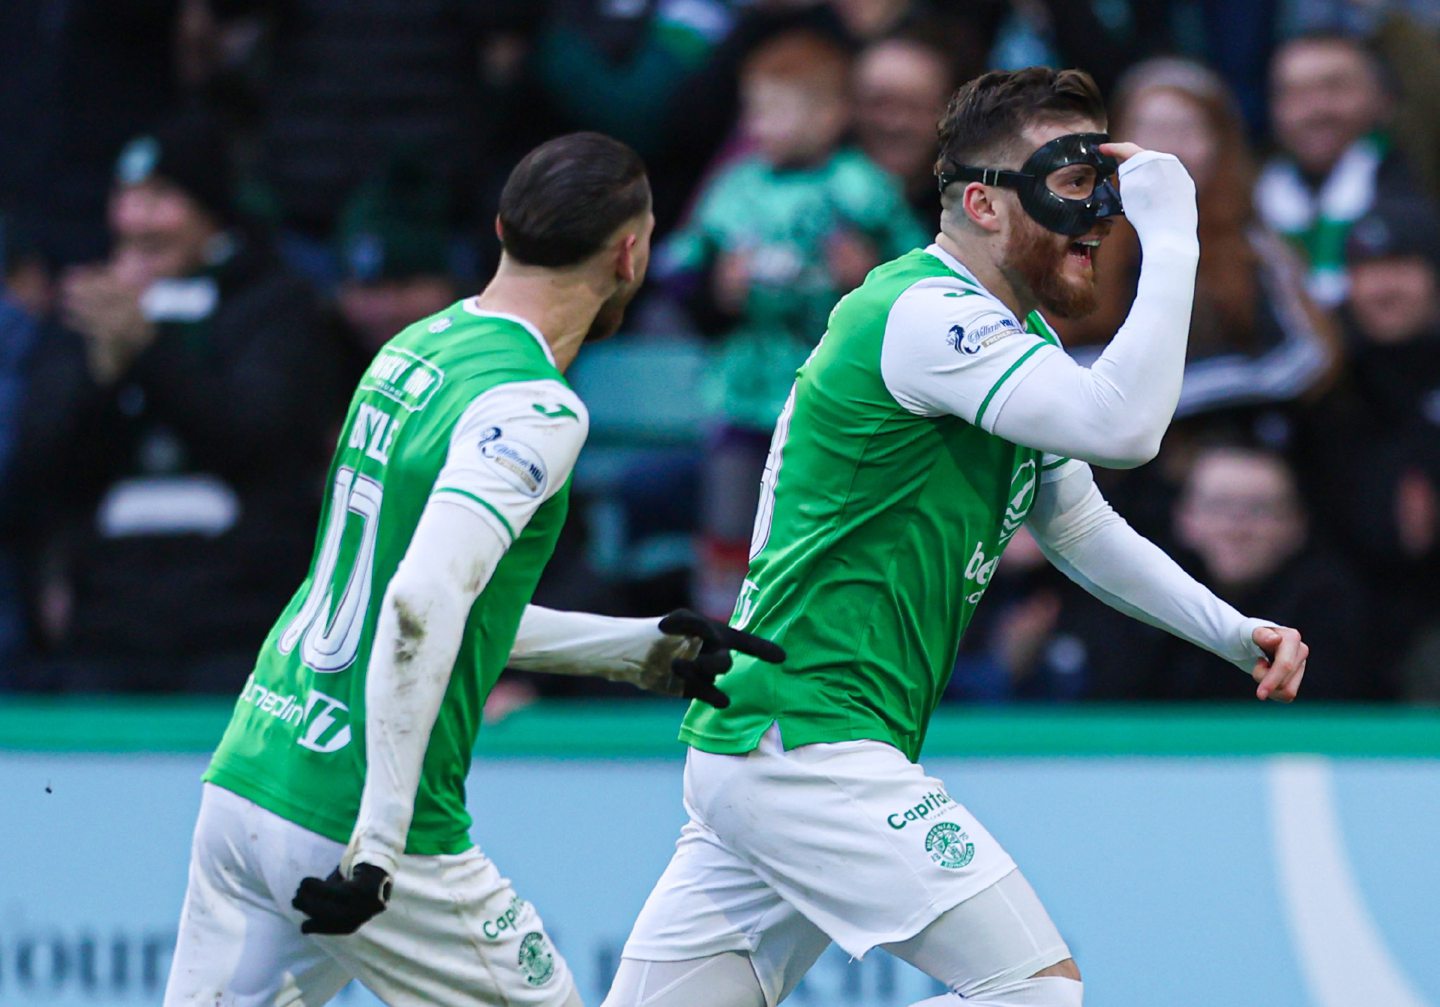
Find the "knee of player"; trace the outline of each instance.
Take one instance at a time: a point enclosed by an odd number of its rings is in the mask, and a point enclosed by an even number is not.
[[[1071,979],[1077,982],[1081,982],[1081,975],[1077,965],[1073,958],[1068,958],[1035,973],[1029,978],[1034,979],[1052,977]]]
[[[1078,968],[1073,959],[1067,958],[1021,979],[998,978],[962,992],[965,1004],[977,1007],[1083,1007],[1083,986]]]

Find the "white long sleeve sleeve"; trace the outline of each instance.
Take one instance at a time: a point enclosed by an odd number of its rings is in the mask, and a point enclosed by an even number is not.
[[[624,618],[554,610],[532,605],[526,608],[509,660],[509,666],[521,670],[567,675],[600,677],[666,695],[682,695],[684,683],[672,674],[672,661],[677,658],[693,658],[700,651],[699,639],[660,632],[658,617]]]
[[[1089,466],[1073,460],[1046,474],[1027,523],[1045,555],[1061,572],[1109,606],[1212,652],[1247,672],[1264,653],[1253,641],[1254,629],[1275,623],[1244,616],[1180,568],[1163,550],[1133,530],[1108,504],[1094,483]]]
[[[587,613],[561,611],[530,605],[524,612],[509,659],[509,666],[519,670],[586,676],[611,677],[643,663],[650,647],[665,638],[658,628],[659,618],[620,618]]]
[[[379,616],[366,685],[366,775],[359,814],[341,867],[346,874],[355,862],[370,863],[394,875],[411,824],[425,753],[447,688],[470,608],[493,574],[509,544],[490,522],[443,495],[427,503],[406,555],[386,591]]]
[[[405,847],[426,753],[471,610],[509,548],[542,503],[566,483],[587,431],[583,404],[558,382],[513,382],[485,392],[471,404],[452,432],[448,454],[403,557],[382,598],[366,679],[366,774],[359,812],[341,867],[347,873],[355,862],[368,862],[393,874]],[[567,412],[538,410],[534,404],[537,390],[567,407]]]
[[[1145,151],[1120,165],[1121,185],[1129,219],[1139,232],[1145,256],[1137,294],[1124,326],[1090,368],[1079,366],[1053,339],[1033,325],[1028,329],[957,260],[936,245],[927,250],[948,265],[954,276],[928,278],[915,283],[896,300],[888,313],[881,354],[881,371],[887,389],[900,405],[918,416],[955,415],[1011,442],[1110,467],[1134,467],[1153,457],[1173,415],[1180,392],[1198,257],[1194,185],[1173,156]]]
[[[1143,261],[1134,302],[1124,324],[1091,367],[1084,369],[1064,354],[1050,354],[1023,377],[993,415],[991,431],[1012,442],[1110,467],[1132,467],[1154,458],[1180,397],[1199,252],[1193,182],[1175,157],[1145,151],[1122,164],[1120,173],[1127,218],[1135,228],[1142,244]]]

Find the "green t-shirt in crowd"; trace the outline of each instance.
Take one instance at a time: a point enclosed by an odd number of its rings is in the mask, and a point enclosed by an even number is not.
[[[744,157],[722,170],[703,191],[690,223],[667,243],[661,257],[662,269],[673,271],[701,270],[725,253],[744,253],[750,261],[750,290],[740,319],[721,341],[708,395],[712,408],[729,424],[763,431],[772,428],[798,367],[819,340],[832,306],[846,290],[837,287],[827,260],[827,245],[847,231],[871,244],[880,262],[922,245],[931,238],[920,228],[895,181],[857,150],[842,148],[816,167],[778,168],[757,156]]]

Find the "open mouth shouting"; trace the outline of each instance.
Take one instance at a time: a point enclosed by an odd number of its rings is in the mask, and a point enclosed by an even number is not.
[[[1089,237],[1072,242],[1068,249],[1068,255],[1087,265],[1093,265],[1095,251],[1099,246],[1101,241],[1100,237]]]

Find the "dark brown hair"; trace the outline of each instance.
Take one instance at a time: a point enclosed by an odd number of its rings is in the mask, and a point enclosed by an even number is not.
[[[1073,69],[1057,71],[1044,67],[1031,67],[1015,71],[990,71],[962,85],[951,98],[938,129],[940,147],[935,169],[937,174],[968,164],[999,167],[1004,165],[980,163],[1005,156],[1026,127],[1033,124],[1081,118],[1095,121],[1103,128],[1106,121],[1105,106],[1094,80],[1084,71]]]
[[[522,264],[549,267],[562,267],[577,264],[598,251],[622,224],[648,209],[652,198],[643,160],[630,147],[601,133],[578,132],[552,139],[530,151],[511,172],[500,197],[499,214],[504,252]]]

